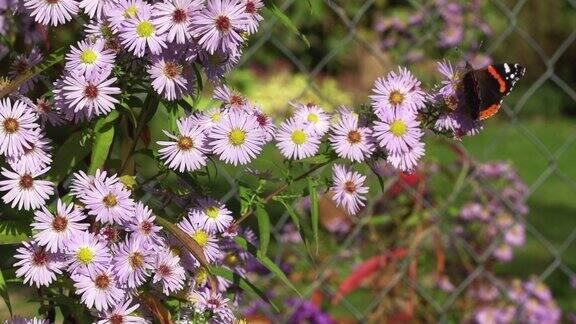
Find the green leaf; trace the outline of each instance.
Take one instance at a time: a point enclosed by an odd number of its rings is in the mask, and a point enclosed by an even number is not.
[[[137,119],[134,113],[129,104],[129,103],[122,101],[118,106],[119,110],[123,113],[128,116],[130,121],[132,124],[135,129],[138,125]]]
[[[259,248],[262,255],[266,255],[267,250],[270,239],[270,219],[268,214],[263,206],[259,203],[256,207],[256,214],[258,223],[259,231],[259,237],[260,241]]]
[[[259,289],[245,278],[236,273],[233,272],[228,269],[221,267],[212,268],[213,273],[218,276],[226,279],[233,282],[235,285],[239,286],[242,290],[247,292],[253,296],[258,297],[273,307],[276,312],[279,312],[279,308]]]
[[[284,206],[296,227],[306,247],[309,256],[313,260],[310,245],[310,238],[312,235],[311,233],[312,231],[309,225],[303,220],[301,221],[302,216],[295,210],[291,203],[286,202],[282,197],[275,197],[274,200],[281,202],[283,206]]]
[[[59,162],[53,164],[52,168],[48,174],[47,179],[58,183],[67,177],[78,163],[88,155],[91,149],[88,141],[86,141],[86,133],[82,132],[76,132],[71,135],[61,146],[56,153],[53,160]]]
[[[9,295],[6,287],[6,283],[1,268],[0,271],[0,295],[3,299],[9,311],[11,317],[13,315],[12,311],[12,307],[10,301]]]
[[[287,286],[295,292],[298,296],[302,297],[302,295],[299,291],[283,272],[276,264],[275,262],[270,259],[266,256],[261,254],[261,252],[253,245],[245,240],[244,238],[238,236],[233,239],[242,248],[250,253],[258,259],[262,265],[266,267],[270,271]]]
[[[89,174],[94,174],[96,170],[103,167],[109,153],[110,147],[111,147],[115,132],[114,125],[115,120],[120,116],[117,110],[114,110],[104,118],[97,120],[95,127],[95,135],[92,147],[91,163],[89,169]]]
[[[300,230],[300,221],[299,216],[294,209],[292,205],[287,203],[284,199],[275,196],[274,200],[278,201],[284,206],[292,220],[292,221],[298,230]]]
[[[322,154],[318,155],[310,157],[300,160],[297,161],[299,162],[309,164],[319,164],[326,163],[332,160],[332,158],[327,154]]]
[[[319,246],[318,232],[319,224],[319,209],[317,189],[317,184],[314,178],[308,176],[308,186],[310,198],[311,206],[311,221],[313,238],[314,240],[315,252],[316,256],[318,254]]]
[[[289,31],[297,35],[306,45],[309,49],[311,47],[309,42],[305,35],[302,34],[294,24],[290,18],[283,13],[282,9],[278,8],[275,4],[271,4],[265,9],[268,11],[278,19],[282,25],[289,29]]]

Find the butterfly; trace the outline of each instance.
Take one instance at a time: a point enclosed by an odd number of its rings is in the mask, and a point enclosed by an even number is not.
[[[526,68],[518,64],[503,63],[501,64],[493,64],[481,69],[473,69],[468,62],[466,66],[466,71],[463,76],[459,87],[463,92],[463,94],[468,111],[470,117],[475,120],[484,120],[493,116],[500,110],[503,98],[508,95],[518,80],[524,76]]]

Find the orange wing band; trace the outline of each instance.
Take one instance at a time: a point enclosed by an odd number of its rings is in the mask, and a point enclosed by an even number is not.
[[[487,67],[489,73],[498,81],[499,85],[499,91],[504,94],[507,88],[505,80],[502,77],[491,64]]]
[[[499,110],[501,108],[501,104],[494,104],[490,106],[487,109],[480,111],[479,118],[479,120],[484,120],[489,118],[496,114]]]

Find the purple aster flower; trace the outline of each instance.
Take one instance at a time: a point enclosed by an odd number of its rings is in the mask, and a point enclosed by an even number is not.
[[[71,20],[79,11],[78,2],[74,0],[26,0],[24,3],[25,8],[31,11],[31,15],[34,19],[37,22],[44,25],[49,25],[56,26],[60,24],[63,24]]]
[[[531,293],[535,295],[540,300],[545,302],[552,301],[553,297],[551,292],[549,288],[535,277],[532,277],[531,279],[524,284],[526,290]]]
[[[135,206],[134,217],[129,219],[125,225],[126,231],[131,232],[133,237],[141,240],[145,243],[150,244],[154,248],[160,245],[161,240],[158,234],[162,228],[154,224],[155,217],[147,206],[140,202],[138,202]]]
[[[49,320],[33,317],[35,318],[26,318],[19,316],[14,316],[10,319],[5,321],[4,323],[7,324],[50,324]]]
[[[248,109],[250,105],[248,101],[245,97],[233,90],[228,87],[228,86],[224,84],[215,88],[213,98],[221,101],[224,103],[224,107],[233,111],[244,111]]]
[[[245,12],[245,8],[239,0],[209,0],[206,6],[195,18],[193,24],[193,35],[198,38],[198,43],[207,51],[212,55],[219,49],[227,53],[235,53],[243,42],[241,33],[248,24],[248,17]]]
[[[81,295],[81,301],[89,308],[95,307],[99,312],[110,308],[123,300],[126,294],[125,291],[120,288],[113,273],[110,268],[107,269],[95,269],[84,272],[78,273],[72,276],[77,295]]]
[[[140,0],[121,0],[111,6],[107,13],[108,19],[110,21],[110,25],[115,32],[119,31],[124,24],[127,20],[132,18],[136,18],[138,13],[144,11],[150,12],[154,8],[150,4],[144,1]]]
[[[167,48],[163,38],[158,31],[158,27],[152,19],[150,10],[143,6],[138,9],[136,15],[127,19],[122,25],[120,35],[122,43],[128,50],[138,57],[143,57],[146,52],[146,48],[151,54],[160,54],[163,48]]]
[[[454,96],[457,92],[457,87],[461,80],[461,76],[459,72],[453,68],[452,64],[448,61],[445,60],[441,62],[437,62],[437,68],[439,72],[443,75],[445,79],[442,82],[440,87],[439,92],[443,97],[447,97]]]
[[[253,107],[252,114],[255,116],[259,126],[265,135],[265,142],[269,142],[273,140],[275,134],[276,128],[273,120],[258,107]]]
[[[17,277],[24,277],[24,283],[34,284],[37,287],[50,285],[56,279],[56,275],[62,273],[62,269],[64,265],[61,254],[57,253],[53,253],[46,250],[33,241],[26,241],[22,242],[23,247],[18,248],[14,257],[19,260],[14,265]]]
[[[361,162],[370,156],[374,150],[374,146],[372,138],[372,130],[368,127],[361,127],[359,124],[358,115],[352,112],[348,112],[340,115],[339,121],[332,125],[332,133],[330,137],[330,141],[333,149],[335,150],[339,157],[348,159],[352,161]]]
[[[221,79],[225,74],[233,69],[238,63],[242,54],[240,48],[237,52],[233,53],[229,53],[218,50],[215,53],[211,54],[204,50],[198,51],[198,57],[200,61],[209,80],[214,83],[217,84],[221,83]]]
[[[78,198],[83,199],[85,198],[88,191],[95,190],[96,186],[95,187],[96,182],[104,183],[107,186],[111,186],[119,182],[119,178],[114,174],[108,177],[107,172],[99,169],[97,169],[94,176],[86,174],[85,172],[81,170],[73,174],[73,178],[70,185],[70,191],[72,195]]]
[[[502,262],[508,262],[512,260],[513,258],[513,252],[512,247],[506,244],[501,244],[494,250],[493,255],[496,259]]]
[[[130,197],[130,191],[124,187],[124,185],[120,183],[116,183],[112,185],[108,185],[100,181],[95,181],[93,189],[86,192],[85,196],[82,200],[88,210],[88,214],[96,216],[96,220],[102,222],[116,223],[120,224],[130,219],[134,214],[134,202]]]
[[[208,110],[204,111],[197,116],[198,120],[198,124],[209,133],[214,126],[223,119],[224,116],[228,113],[219,107],[215,107]]]
[[[189,217],[182,220],[176,225],[180,228],[196,241],[203,251],[206,258],[209,262],[213,262],[221,258],[221,251],[218,245],[218,239],[213,235],[209,233],[205,230],[198,224],[194,223],[189,214]]]
[[[469,203],[462,207],[462,208],[459,215],[462,219],[469,221],[476,219],[487,221],[490,217],[490,215],[489,211],[480,204],[476,203]]]
[[[74,71],[82,74],[86,73],[87,74],[91,73],[94,69],[109,70],[114,65],[115,55],[113,51],[105,48],[106,41],[103,39],[98,39],[93,42],[87,40],[79,41],[76,47],[71,45],[71,51],[66,56],[66,69],[71,72]]]
[[[40,126],[36,122],[36,116],[29,110],[24,102],[16,100],[13,104],[9,98],[0,100],[0,154],[11,156],[17,156],[23,153],[25,149],[30,148],[29,142],[33,141],[37,134],[34,130]]]
[[[58,126],[64,124],[65,120],[63,116],[61,115],[59,107],[54,106],[51,101],[45,98],[37,98],[35,105],[31,100],[27,103],[30,109],[37,114],[39,118],[42,125],[49,124],[54,126]]]
[[[515,223],[515,224],[509,227],[505,230],[504,239],[507,244],[518,247],[519,246],[523,246],[525,242],[525,230],[523,225],[519,223]]]
[[[153,266],[154,259],[151,247],[138,237],[134,236],[130,236],[114,250],[113,269],[119,282],[126,285],[130,288],[137,288],[144,283],[147,277],[148,277]]]
[[[33,236],[39,245],[45,246],[47,250],[51,252],[64,251],[67,243],[71,237],[79,235],[89,227],[89,223],[81,223],[87,217],[79,210],[74,208],[74,204],[66,205],[58,198],[56,213],[51,213],[44,205],[41,210],[35,211],[34,223],[30,224],[37,233]]]
[[[121,301],[120,301],[113,305],[107,310],[100,311],[97,316],[99,319],[95,324],[145,324],[149,322],[143,318],[138,316],[130,315],[136,311],[139,307],[139,304],[132,304],[132,297],[128,297]]]
[[[117,79],[115,77],[109,78],[110,70],[106,71],[95,71],[87,75],[76,72],[71,73],[64,77],[63,82],[63,88],[54,93],[61,92],[65,103],[65,107],[75,113],[83,112],[88,117],[96,116],[108,113],[114,109],[114,105],[119,102],[113,95],[121,93],[120,88],[112,85]]]
[[[420,82],[406,69],[400,67],[398,73],[391,71],[386,77],[377,79],[373,90],[374,95],[370,96],[372,100],[375,112],[380,119],[387,115],[395,113],[401,110],[405,110],[414,113],[425,107],[425,95],[420,86]]]
[[[215,234],[224,232],[232,222],[233,220],[232,212],[226,208],[226,207],[223,203],[211,198],[201,198],[196,202],[196,206],[188,212],[188,216],[191,222],[198,224],[202,229],[211,234]]]
[[[204,0],[166,0],[166,1],[155,3],[154,23],[158,28],[158,35],[165,35],[167,42],[175,42],[178,44],[183,44],[188,41],[192,40],[191,26],[193,21],[193,18],[197,12],[203,8]]]
[[[413,113],[408,111],[400,111],[396,114],[387,114],[383,116],[382,121],[375,121],[373,129],[373,135],[377,140],[380,147],[384,148],[391,154],[400,154],[407,153],[411,147],[416,146],[423,134],[422,130],[420,128],[420,124]]]
[[[263,21],[263,17],[260,15],[259,10],[263,8],[264,4],[262,0],[242,0],[242,4],[244,5],[244,9],[248,19],[247,18],[248,24],[247,22],[246,30],[249,34],[253,34],[257,32],[260,22]]]
[[[38,48],[34,47],[28,55],[21,54],[16,57],[12,63],[9,73],[9,75],[13,80],[28,73],[31,69],[42,61],[43,57]],[[20,86],[18,90],[22,93],[26,93],[34,88],[35,83],[41,78],[38,76],[34,76],[26,81]],[[47,0],[37,0],[43,2]]]
[[[180,258],[172,254],[168,249],[157,254],[154,266],[154,270],[153,283],[161,283],[163,292],[167,295],[173,292],[179,291],[183,288],[185,279],[186,278],[184,269],[180,264]]]
[[[9,156],[6,160],[14,170],[24,170],[32,172],[38,170],[49,169],[52,162],[52,156],[50,152],[50,140],[37,130],[37,135],[32,140],[28,142],[29,147],[24,149],[23,153],[17,156]]]
[[[311,103],[305,104],[296,104],[297,109],[295,113],[293,118],[297,121],[304,125],[311,127],[320,137],[327,133],[330,128],[330,116],[325,113],[323,109],[316,105]]]
[[[396,168],[401,170],[405,172],[412,172],[417,165],[420,160],[425,154],[425,146],[423,142],[417,142],[415,145],[410,147],[406,153],[396,154],[389,154],[386,161]]]
[[[294,312],[288,321],[289,324],[308,323],[327,324],[334,324],[335,322],[330,316],[329,314],[325,313],[321,310],[313,303],[307,300],[301,299],[287,299],[287,304],[293,308],[294,308]]]
[[[22,209],[27,210],[36,209],[44,205],[46,200],[53,194],[54,190],[53,183],[49,181],[35,179],[39,176],[48,171],[48,169],[36,170],[31,172],[26,170],[19,170],[13,171],[3,168],[1,174],[8,179],[0,181],[0,191],[7,191],[2,198],[5,204],[11,203],[11,207],[14,208],[17,204],[20,211]]]
[[[353,215],[357,214],[361,207],[365,205],[364,200],[366,200],[365,194],[368,193],[369,188],[364,185],[366,177],[355,171],[350,170],[343,166],[334,163],[332,178],[333,185],[330,189],[333,194],[332,199],[336,202],[337,206],[343,206],[348,213],[348,214]]]
[[[194,73],[188,64],[174,57],[166,56],[155,56],[152,61],[152,65],[149,66],[148,71],[152,82],[152,86],[157,93],[164,96],[169,101],[182,98],[184,95],[193,93],[196,85],[196,78]]]
[[[214,153],[218,155],[220,159],[234,165],[242,164],[247,164],[260,153],[264,144],[264,135],[255,117],[242,112],[231,112],[223,116],[221,120],[213,126],[209,136]]]
[[[281,124],[275,138],[277,142],[277,146],[284,157],[292,159],[303,159],[315,155],[318,151],[320,143],[320,136],[310,127],[305,125],[304,123],[293,118],[290,118]]]
[[[192,292],[189,298],[192,302],[199,310],[204,311],[210,311],[217,317],[223,321],[219,323],[233,323],[235,318],[231,310],[228,305],[229,299],[223,297],[221,293],[217,292],[213,292],[207,289],[200,289]]]
[[[207,158],[205,154],[209,151],[205,144],[206,138],[204,130],[200,124],[194,122],[192,118],[184,118],[177,121],[177,126],[179,131],[179,135],[174,135],[166,131],[162,131],[173,141],[160,141],[156,142],[163,147],[159,150],[160,158],[166,161],[163,163],[172,169],[181,172],[189,172],[197,170],[206,165]]]
[[[91,233],[86,232],[82,232],[77,235],[71,236],[66,247],[66,254],[68,261],[68,269],[71,273],[91,271],[97,269],[106,269],[111,259],[111,255],[109,250],[104,241],[99,240],[97,236]]]
[[[83,9],[90,18],[99,20],[104,17],[109,7],[114,5],[113,2],[115,0],[79,0],[79,7]]]

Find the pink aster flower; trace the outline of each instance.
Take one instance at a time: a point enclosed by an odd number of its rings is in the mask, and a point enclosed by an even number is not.
[[[24,283],[34,284],[37,287],[50,285],[56,279],[56,275],[62,273],[62,269],[64,265],[61,254],[57,253],[53,253],[46,250],[33,241],[26,241],[22,242],[23,247],[18,248],[14,257],[19,260],[14,265],[17,277],[24,277]]]
[[[381,147],[386,149],[391,154],[399,154],[408,152],[412,146],[415,146],[420,140],[423,134],[422,130],[420,128],[420,124],[413,113],[405,111],[401,111],[396,114],[390,114],[384,115],[382,121],[376,121],[373,128],[373,135]]]
[[[99,20],[104,17],[106,12],[109,7],[114,5],[113,2],[115,0],[79,0],[79,7],[83,9],[90,18]]]
[[[28,73],[31,69],[42,61],[43,57],[38,48],[34,47],[28,55],[22,54],[18,55],[13,61],[9,71],[9,75],[13,80]],[[34,86],[40,78],[39,76],[35,76],[25,81],[18,89],[21,93],[26,93],[34,88]],[[47,0],[45,0],[38,0],[43,2]]]
[[[242,0],[244,7],[246,13],[248,17],[248,21],[246,29],[249,34],[253,34],[257,32],[260,22],[263,21],[263,17],[260,15],[259,10],[263,8],[264,4],[262,0]]]
[[[209,133],[214,126],[222,120],[225,115],[228,113],[222,109],[217,107],[211,109],[204,111],[198,115],[198,121],[199,125]]]
[[[54,106],[51,101],[45,98],[37,98],[35,105],[31,100],[27,103],[30,109],[37,114],[43,126],[44,125],[49,124],[53,126],[58,126],[64,124],[65,120],[60,111],[59,107]]]
[[[237,111],[242,111],[246,110],[249,106],[249,102],[245,97],[228,87],[228,86],[224,84],[215,88],[213,98],[219,100],[223,102],[225,108]]]
[[[48,169],[36,170],[32,172],[25,170],[10,171],[4,168],[2,168],[1,174],[8,179],[0,181],[0,191],[8,191],[3,195],[2,200],[7,204],[11,203],[12,208],[18,205],[19,210],[23,209],[26,210],[36,209],[44,205],[46,200],[54,193],[53,182],[35,179],[39,176],[48,171]]]
[[[203,251],[206,258],[209,262],[213,262],[217,260],[221,257],[221,251],[218,245],[218,239],[213,235],[209,233],[205,230],[198,224],[194,223],[192,219],[188,217],[179,222],[177,225],[180,228],[196,241]]]
[[[79,41],[76,47],[71,45],[71,50],[66,56],[66,67],[67,71],[75,71],[81,74],[90,73],[95,69],[106,70],[111,69],[114,64],[115,58],[114,52],[108,49],[105,49],[106,41],[103,39],[98,39],[92,42],[88,40]]]
[[[74,282],[74,286],[76,290],[76,294],[81,295],[81,301],[89,308],[95,307],[98,311],[102,311],[108,309],[124,299],[126,292],[119,287],[114,275],[110,268],[105,269],[95,269],[85,272],[78,273],[72,276]]]
[[[298,104],[294,106],[298,108],[297,109],[293,118],[297,121],[304,125],[310,126],[320,137],[327,133],[330,128],[330,117],[323,109],[316,105],[312,103],[307,104]]]
[[[392,153],[387,156],[387,162],[396,168],[405,172],[412,172],[417,165],[420,160],[425,154],[425,146],[423,142],[417,142],[415,145],[410,147],[408,151],[404,153],[394,154]]]
[[[372,130],[368,127],[361,127],[359,124],[358,115],[351,112],[340,114],[339,120],[332,125],[332,133],[330,137],[330,141],[334,150],[335,150],[339,157],[348,159],[357,162],[362,162],[371,155],[374,150],[374,146],[372,138]]]
[[[175,42],[178,44],[183,44],[188,41],[192,40],[191,27],[194,15],[203,8],[204,0],[166,0],[166,1],[155,3],[154,23],[158,28],[158,35],[165,35],[167,42]]]
[[[109,8],[107,15],[109,21],[113,31],[118,32],[126,21],[132,18],[136,18],[137,14],[142,11],[146,11],[150,12],[153,8],[150,4],[144,1],[140,0],[120,0]]]
[[[226,208],[224,204],[211,198],[201,198],[196,202],[196,206],[188,211],[188,216],[191,222],[198,224],[201,228],[211,234],[215,234],[224,232],[232,222],[233,220],[232,212]]]
[[[121,224],[134,216],[134,202],[130,197],[130,191],[124,187],[124,185],[120,183],[116,183],[112,185],[107,185],[104,183],[99,181],[95,181],[93,189],[86,192],[85,196],[82,200],[88,210],[88,214],[96,216],[96,221]]]
[[[152,86],[157,93],[164,96],[168,100],[170,101],[182,98],[184,95],[193,93],[196,85],[196,78],[193,70],[189,67],[189,63],[184,62],[175,57],[165,56],[158,56],[153,58],[152,65],[149,66],[148,71],[152,82]]]
[[[97,236],[91,233],[86,232],[82,232],[77,235],[71,236],[66,247],[66,254],[68,262],[68,270],[72,273],[89,271],[99,269],[106,269],[111,260],[111,255],[109,250],[104,241],[99,240]]]
[[[137,202],[135,208],[135,217],[129,219],[125,226],[126,230],[127,231],[132,233],[132,236],[141,240],[146,243],[148,243],[154,248],[159,245],[161,239],[158,234],[162,228],[154,224],[155,217],[152,212],[147,206],[140,202]]]
[[[11,156],[17,156],[23,153],[25,149],[30,148],[29,142],[33,141],[37,134],[34,130],[40,126],[36,122],[36,116],[29,110],[24,102],[16,100],[13,104],[9,98],[0,100],[0,154]]]
[[[100,311],[97,316],[99,319],[95,324],[145,324],[149,322],[143,318],[138,316],[130,315],[133,313],[139,308],[139,304],[132,304],[132,298],[127,296],[124,300],[120,301],[113,305],[107,310]]]
[[[274,122],[271,117],[266,114],[258,107],[253,107],[252,112],[256,119],[260,128],[265,134],[265,141],[268,142],[272,141],[274,138],[276,130],[276,125],[275,127]]]
[[[108,176],[107,172],[103,170],[97,169],[94,176],[86,174],[85,172],[81,170],[73,174],[73,178],[70,185],[70,191],[72,195],[80,199],[84,199],[87,195],[88,191],[96,190],[96,182],[104,183],[107,186],[111,186],[119,182],[119,178],[114,174]]]
[[[143,57],[147,50],[151,53],[156,55],[161,53],[163,48],[167,48],[163,38],[158,31],[158,27],[152,19],[151,11],[144,7],[139,7],[135,16],[127,19],[122,25],[120,32],[121,43],[126,47],[128,51],[133,53],[136,57]]]
[[[31,318],[27,318],[19,316],[14,316],[8,320],[3,323],[6,324],[50,324],[50,323],[47,319],[37,318],[35,317]]]
[[[64,251],[66,247],[66,244],[71,237],[79,235],[89,227],[89,223],[81,223],[87,217],[79,210],[74,208],[74,204],[66,205],[58,198],[56,213],[52,213],[44,205],[41,210],[35,211],[34,223],[30,224],[37,233],[33,236],[39,245],[45,246],[47,250],[51,252]]]
[[[26,0],[24,3],[25,8],[31,11],[31,15],[34,19],[37,22],[44,25],[49,25],[56,26],[60,24],[63,24],[71,20],[79,11],[78,4],[75,0]]]
[[[157,254],[154,266],[154,270],[153,283],[160,283],[162,287],[163,292],[167,295],[182,289],[184,285],[184,282],[186,277],[184,268],[180,264],[180,258],[172,254],[168,249]]]
[[[23,153],[17,156],[9,156],[6,160],[14,170],[25,170],[30,172],[47,168],[49,168],[52,162],[52,156],[50,152],[50,140],[47,138],[38,130],[36,136],[28,143],[29,147],[24,149]]]
[[[336,202],[337,206],[342,206],[351,215],[357,214],[361,207],[365,205],[364,200],[366,200],[365,194],[368,193],[369,188],[364,185],[366,177],[355,171],[350,170],[343,166],[334,163],[332,178],[333,184],[330,190],[333,194],[332,199]]]
[[[209,0],[206,7],[195,17],[193,24],[193,35],[198,38],[198,43],[212,55],[219,49],[228,53],[234,53],[238,51],[238,47],[244,42],[241,33],[247,25],[248,21],[248,17],[241,2],[237,0]]]
[[[318,151],[320,143],[320,138],[317,133],[300,121],[290,118],[281,124],[275,138],[277,142],[277,146],[284,157],[292,159],[303,159],[315,155]]]
[[[493,252],[493,254],[494,258],[502,262],[508,262],[512,260],[513,258],[513,252],[512,247],[506,244],[500,244]]]
[[[211,311],[214,315],[224,319],[223,323],[226,322],[233,323],[235,318],[233,314],[228,305],[229,299],[223,297],[220,292],[213,292],[208,289],[200,289],[192,292],[190,298],[192,302],[199,310],[204,311]]]
[[[240,48],[234,53],[230,53],[219,50],[211,54],[206,51],[202,49],[197,55],[200,61],[209,80],[214,83],[218,84],[222,82],[222,78],[226,73],[230,71],[239,63],[242,52]]]
[[[206,154],[208,150],[205,143],[206,139],[203,128],[200,124],[196,123],[190,118],[184,118],[177,121],[177,125],[179,132],[178,136],[165,131],[163,132],[173,141],[162,141],[156,142],[162,147],[159,151],[160,156],[170,168],[182,172],[188,172],[197,170],[206,165],[207,158]]]
[[[137,288],[144,283],[147,277],[148,277],[153,266],[154,259],[151,247],[138,237],[134,236],[130,236],[114,250],[113,269],[119,282],[130,288]]]
[[[399,68],[399,72],[391,71],[386,77],[377,79],[373,90],[374,94],[371,98],[373,102],[373,106],[378,117],[381,118],[389,114],[393,114],[399,111],[408,111],[414,113],[425,106],[425,95],[420,87],[420,83],[406,68]]]
[[[262,132],[255,117],[242,112],[232,112],[222,117],[220,121],[214,125],[209,136],[214,153],[218,155],[220,159],[234,165],[243,164],[247,164],[260,153],[264,144],[264,137]]]

